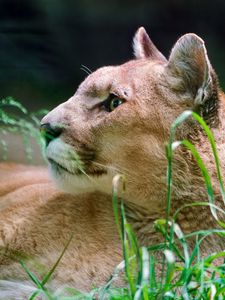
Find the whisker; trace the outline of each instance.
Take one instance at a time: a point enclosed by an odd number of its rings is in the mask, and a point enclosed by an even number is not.
[[[119,171],[119,169],[115,167],[105,165],[94,161],[92,163],[95,165],[103,167],[109,169],[117,171]]]
[[[83,65],[82,64],[80,69],[86,73],[86,74],[90,75],[92,72],[87,66]]]
[[[128,175],[129,173],[130,172],[124,169],[123,170],[120,168],[115,167],[111,166],[109,166],[93,161],[92,163],[95,165],[107,168],[107,169],[115,171],[118,173],[123,173],[121,174]]]
[[[91,75],[90,74],[88,71],[81,67],[80,70],[84,71],[87,75]]]
[[[82,173],[86,176],[87,176],[88,179],[93,182],[96,183],[96,180],[95,180],[88,175],[84,170],[82,167],[78,166],[78,168],[81,172]]]

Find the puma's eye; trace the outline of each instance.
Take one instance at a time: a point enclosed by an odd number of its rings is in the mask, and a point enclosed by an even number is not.
[[[112,111],[116,108],[123,103],[123,100],[120,99],[116,97],[112,99],[110,103],[110,108],[109,106],[110,110],[111,111]]]
[[[115,109],[120,105],[124,103],[124,100],[119,98],[116,96],[112,94],[107,98],[107,100],[103,102],[103,105],[105,109],[109,112],[111,112]]]

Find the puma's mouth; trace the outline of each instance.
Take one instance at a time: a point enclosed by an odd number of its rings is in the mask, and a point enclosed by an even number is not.
[[[51,171],[59,178],[65,174],[74,176],[78,177],[85,176],[99,176],[108,174],[106,167],[102,167],[95,164],[96,156],[93,150],[82,149],[78,152],[74,150],[71,146],[63,142],[60,139],[56,139],[50,143],[46,150],[46,156],[51,167]]]
[[[106,175],[107,173],[108,172],[104,169],[95,169],[87,168],[83,169],[84,167],[77,168],[73,170],[64,164],[61,163],[51,158],[48,158],[48,160],[54,172],[61,174],[62,172],[66,172],[74,176],[75,175],[80,175],[97,176]]]
[[[97,176],[106,175],[107,173],[107,171],[103,169],[98,169],[96,170],[88,170],[87,175],[93,176]]]
[[[63,171],[70,173],[71,175],[75,175],[77,173],[74,173],[69,170],[64,166],[63,166],[54,160],[50,158],[48,158],[48,160],[50,164],[54,170],[55,171],[59,173],[61,173]]]
[[[74,150],[74,147],[64,142],[60,138],[56,138],[55,140],[51,141],[46,150],[46,157],[48,161],[50,174],[57,187],[62,190],[72,194],[77,194],[85,192],[101,191],[106,190],[111,194],[111,187],[113,176],[115,175],[111,168],[104,164],[101,160],[100,156],[93,149],[89,150],[90,149],[80,147],[79,150]]]

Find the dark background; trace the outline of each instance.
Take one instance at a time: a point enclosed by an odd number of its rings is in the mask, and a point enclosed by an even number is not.
[[[184,1],[172,0],[108,0],[79,0],[0,0],[0,98],[7,96],[13,96],[31,110],[36,110],[42,108],[51,108],[60,102],[64,101],[74,93],[79,83],[85,78],[86,74],[80,69],[82,64],[93,70],[103,65],[120,64],[132,58],[132,50],[131,46],[134,33],[139,26],[145,26],[150,36],[160,50],[168,57],[172,46],[180,35],[189,32],[195,32],[205,40],[211,62],[219,75],[221,86],[225,89],[225,0]]]

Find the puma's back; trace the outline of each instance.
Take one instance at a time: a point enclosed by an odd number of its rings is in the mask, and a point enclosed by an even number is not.
[[[0,229],[1,264],[0,275],[2,279],[15,279],[26,280],[26,275],[18,263],[18,258],[23,259],[32,271],[37,272],[41,278],[54,265],[68,241],[72,238],[68,248],[52,276],[52,286],[67,284],[83,290],[88,290],[94,285],[99,286],[108,280],[114,268],[122,259],[122,252],[113,214],[111,202],[112,180],[116,174],[123,174],[126,179],[125,208],[128,221],[132,224],[141,246],[161,241],[161,236],[155,232],[153,224],[155,220],[165,217],[166,195],[167,191],[166,180],[167,163],[165,148],[169,138],[169,131],[172,123],[184,110],[192,110],[200,114],[214,132],[222,164],[224,159],[224,97],[218,87],[216,75],[210,64],[203,41],[194,34],[188,34],[181,37],[174,46],[168,60],[154,46],[144,29],[140,28],[134,37],[134,47],[135,59],[119,66],[102,67],[88,76],[69,100],[52,110],[41,122],[41,131],[46,141],[46,155],[51,176],[57,187],[53,185],[46,174],[46,169],[2,164],[0,171],[0,206],[1,210]],[[174,153],[171,215],[180,207],[195,201],[207,201],[204,181],[196,163],[189,151],[183,147],[179,147]],[[197,123],[191,117],[176,131],[176,139],[189,139],[201,153],[211,175],[215,176],[213,160],[206,137]],[[178,215],[178,222],[184,232],[211,227],[214,223],[209,207],[191,208],[186,206]],[[213,239],[203,251],[223,249],[223,241]],[[212,179],[216,197],[220,205],[220,191],[217,182]],[[225,169],[222,165],[223,174]]]

